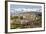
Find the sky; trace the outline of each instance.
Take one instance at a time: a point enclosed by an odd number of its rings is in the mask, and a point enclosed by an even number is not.
[[[29,12],[33,11],[36,12],[34,11],[41,12],[41,8],[43,8],[41,6],[31,5],[22,5],[10,4],[10,12],[12,13],[16,13],[25,12]]]
[[[10,7],[13,8],[32,8],[30,9],[35,8],[41,8],[41,6],[31,5],[19,5],[11,4]]]

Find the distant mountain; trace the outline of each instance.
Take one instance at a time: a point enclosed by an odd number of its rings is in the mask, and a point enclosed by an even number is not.
[[[30,12],[23,12],[13,13],[9,13],[13,16],[14,14],[14,16],[26,14],[42,14],[42,12],[36,12],[32,11]]]

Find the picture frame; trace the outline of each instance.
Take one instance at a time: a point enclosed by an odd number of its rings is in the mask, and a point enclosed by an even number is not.
[[[45,31],[45,3],[42,3],[42,2],[26,2],[26,1],[5,1],[5,31],[6,33],[40,32],[40,31]],[[38,23],[37,22],[36,23],[34,23],[35,25],[33,26],[33,25],[31,25],[32,23],[30,25],[28,25],[28,27],[27,26],[23,26],[23,28],[22,28],[22,25],[20,25],[18,26],[18,25],[14,25],[19,28],[16,28],[15,29],[11,27],[12,25],[10,25],[10,22],[11,22],[11,16],[17,15],[18,16],[18,15],[20,16],[22,14],[22,16],[24,16],[25,17],[24,15],[26,14],[27,15],[30,14],[30,11],[34,11],[34,12],[31,12],[31,14],[33,14],[33,18],[31,18],[29,17],[30,15],[29,16],[26,16],[26,18],[28,17],[29,18],[28,20],[27,19],[25,20],[25,18],[21,18],[24,19],[24,20],[21,20],[21,21],[28,21],[29,20],[30,21],[29,19],[33,19],[34,18],[34,13],[36,15],[36,13],[42,15],[37,17],[41,17],[41,19],[38,21],[41,22],[39,25],[39,26],[38,26]],[[19,19],[18,20],[14,18],[16,20],[16,22],[19,22]],[[15,10],[15,11],[11,12],[10,11]],[[38,13],[36,12],[35,11],[38,11]],[[21,14],[18,14],[19,13],[21,12]],[[25,22],[22,22],[26,24]],[[23,12],[21,12],[22,10]],[[12,15],[11,13],[13,13]],[[20,12],[17,12],[20,11]],[[13,7],[11,8],[11,7]],[[18,8],[16,9],[16,8]],[[25,8],[27,8],[25,9]],[[39,10],[39,9],[41,9]],[[15,11],[17,11],[15,12]],[[40,11],[42,11],[40,12]],[[25,14],[23,15],[23,14]],[[15,17],[17,17],[15,16]],[[31,27],[29,28],[29,27]],[[39,27],[41,27],[39,28]],[[26,6],[27,6],[27,7]],[[41,8],[40,7],[41,7]],[[18,9],[19,8],[19,9]],[[32,8],[33,8],[33,9]],[[25,13],[24,12],[25,12]],[[16,13],[17,13],[17,14]],[[35,19],[34,19],[35,20]],[[14,21],[14,20],[13,20]],[[32,21],[31,21],[32,22]],[[29,23],[29,22],[28,22]],[[13,23],[12,23],[13,24]],[[37,27],[38,27],[38,28]],[[21,28],[22,28],[22,29]],[[23,29],[24,28],[24,29]]]

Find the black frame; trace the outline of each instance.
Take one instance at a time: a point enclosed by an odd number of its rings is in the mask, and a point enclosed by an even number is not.
[[[21,1],[5,1],[5,33],[19,33],[30,32],[38,32],[45,31],[45,3],[39,2],[33,2]],[[31,3],[40,4],[44,4],[44,30],[40,30],[34,31],[27,31],[15,32],[8,32],[8,24],[7,26],[8,22],[8,9],[7,11],[8,7],[8,2],[15,2],[26,3]]]

